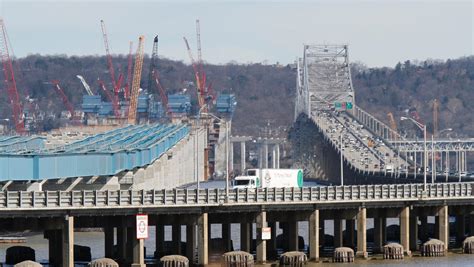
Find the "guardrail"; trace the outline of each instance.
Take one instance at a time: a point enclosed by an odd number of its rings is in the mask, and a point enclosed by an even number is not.
[[[150,206],[222,205],[269,204],[288,204],[345,202],[376,201],[383,201],[451,199],[474,198],[474,183],[445,183],[441,184],[428,184],[426,192],[423,192],[423,184],[374,185],[330,186],[295,188],[234,189],[230,189],[227,202],[224,188],[208,189],[185,189],[161,190],[128,190],[106,191],[41,191],[37,192],[17,191],[8,191],[0,192],[0,210],[45,208],[46,209],[71,208],[86,208],[115,207]]]

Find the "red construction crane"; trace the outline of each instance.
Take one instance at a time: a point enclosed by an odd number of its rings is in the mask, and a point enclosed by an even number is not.
[[[198,103],[200,108],[204,105],[204,101],[203,94],[204,96],[203,90],[201,87],[201,79],[198,65],[194,59],[193,55],[188,42],[186,38],[184,37],[183,37],[192,65],[195,75],[196,82],[197,92]]]
[[[66,108],[67,108],[71,115],[71,120],[75,118],[75,113],[73,105],[70,102],[62,89],[59,84],[59,80],[54,80],[52,81],[51,81],[54,86],[54,88],[56,91],[60,96]]]
[[[112,104],[114,114],[116,117],[120,117],[120,110],[117,99],[114,95],[111,94],[109,90],[107,90],[107,89],[104,82],[102,80],[98,79],[99,84],[102,90],[105,94],[107,98]]]
[[[168,104],[168,98],[166,94],[166,92],[159,81],[159,76],[157,71],[156,71],[154,72],[153,73],[153,78],[155,82],[156,86],[157,90],[158,88],[158,92],[160,95],[162,104],[164,109],[166,109],[166,114],[170,117],[172,117],[172,112]]]
[[[0,57],[3,65],[4,79],[12,109],[13,121],[15,125],[15,129],[18,134],[22,134],[25,133],[24,122],[22,116],[22,108],[20,102],[13,69],[12,61],[10,57],[8,43],[8,37],[3,19],[0,19],[0,26],[1,30],[0,41]]]
[[[133,43],[134,42],[130,41],[130,45],[128,59],[127,74],[126,83],[124,91],[124,96],[125,100],[128,100],[130,96],[130,92],[132,79],[131,77],[132,75],[133,57]]]
[[[168,115],[171,116],[171,111],[169,107],[168,106],[168,99],[165,91],[159,80],[159,73],[157,69],[156,70],[157,65],[158,55],[158,36],[155,36],[153,43],[152,52],[149,69],[148,88],[150,91],[154,83],[156,86],[155,88],[160,96],[163,107]]]
[[[108,37],[105,25],[105,21],[101,20],[101,27],[104,41],[104,45],[106,50],[107,62],[108,63],[109,73],[111,77],[114,93],[115,98],[117,98],[115,101],[118,103],[118,95],[120,88],[120,84],[116,81],[115,76],[115,72],[112,61],[112,57],[110,53],[110,51]]]

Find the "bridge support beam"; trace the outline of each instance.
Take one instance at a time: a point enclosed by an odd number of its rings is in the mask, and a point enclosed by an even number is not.
[[[288,238],[289,250],[292,251],[298,251],[299,236],[298,233],[298,221],[294,220],[290,220],[287,224],[288,230]]]
[[[186,226],[186,256],[188,259],[191,265],[195,264],[194,263],[196,243],[196,225],[192,223],[188,223]]]
[[[446,251],[448,249],[449,241],[449,218],[448,207],[449,206],[445,205],[439,209],[438,213],[439,221],[438,226],[439,224],[438,232],[439,230],[439,240],[440,240],[445,243],[445,247]]]
[[[198,260],[197,264],[201,266],[209,264],[208,263],[208,248],[209,232],[208,225],[209,227],[208,220],[208,213],[204,213],[200,214],[197,220],[198,232],[198,236],[197,241],[198,239]]]
[[[109,219],[106,226],[105,226],[103,230],[104,232],[104,251],[105,257],[109,258],[113,258],[113,254],[114,238],[114,227],[110,225]]]
[[[222,231],[221,235],[225,246],[224,251],[227,252],[232,251],[232,247],[231,230],[231,224],[229,223],[223,223],[222,226],[221,231]]]
[[[346,221],[346,232],[347,240],[345,240],[345,246],[352,248],[354,248],[355,238],[355,222],[353,219],[349,219],[347,220]]]
[[[314,210],[311,214],[309,220],[309,257],[311,261],[319,261],[319,239],[320,235],[319,226],[320,228],[319,221],[319,210]]]
[[[409,222],[410,226],[409,227],[410,235],[409,239],[410,239],[409,243],[410,243],[409,249],[412,251],[414,251],[418,250],[418,243],[417,245],[418,239],[418,216],[415,216],[417,215],[413,213],[411,214],[410,215]]]
[[[343,246],[343,220],[339,219],[335,219],[334,222],[334,247],[339,247]]]
[[[367,212],[365,207],[361,207],[358,212],[357,217],[357,250],[356,255],[357,257],[368,258],[367,247],[366,236],[367,224],[366,220],[367,220],[366,212]]]
[[[266,247],[266,240],[262,239],[262,228],[268,227],[267,226],[267,219],[266,212],[262,211],[257,215],[256,220],[257,239],[256,242],[256,259],[257,263],[265,263],[267,259],[266,252],[267,252]]]
[[[240,250],[242,251],[249,252],[250,254],[251,247],[250,249],[252,234],[252,224],[250,223],[244,222],[246,223],[241,223],[240,228],[240,232],[241,236],[240,241]]]
[[[457,214],[455,223],[456,229],[456,242],[457,246],[460,246],[464,240],[465,238],[465,232],[466,227],[465,222],[465,216],[463,215],[458,215]]]
[[[172,237],[173,249],[173,253],[177,253],[175,254],[180,255],[182,254],[181,247],[181,226],[179,222],[179,221],[172,225]]]
[[[155,253],[158,258],[159,258],[164,255],[164,244],[165,242],[164,237],[165,227],[163,224],[159,224],[157,223],[155,227],[155,247],[156,249]]]
[[[470,215],[469,216],[469,235],[472,236],[474,235],[474,215],[472,214]]]
[[[66,216],[65,220],[63,224],[62,235],[62,262],[61,266],[66,267],[74,267],[74,217],[72,216]]]
[[[405,256],[406,255],[411,256],[410,245],[409,240],[410,242],[410,229],[409,225],[410,219],[410,207],[407,206],[402,209],[400,214],[399,215],[400,235],[400,242],[404,249]]]
[[[374,252],[379,253],[383,252],[383,247],[385,242],[384,237],[384,233],[386,226],[386,218],[381,216],[374,218]]]

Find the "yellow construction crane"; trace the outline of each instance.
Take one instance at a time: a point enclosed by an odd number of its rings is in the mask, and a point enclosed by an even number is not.
[[[438,114],[439,112],[439,103],[437,99],[435,99],[434,98],[432,107],[433,109],[433,136],[436,137],[437,137],[438,132],[439,128]]]
[[[388,112],[390,113],[387,113],[387,116],[389,120],[390,126],[390,127],[393,131],[393,132],[397,133],[397,126],[392,112]],[[393,136],[396,138],[397,138],[397,135]]]
[[[144,53],[144,37],[143,35],[139,37],[139,41],[137,50],[135,58],[135,63],[130,98],[130,102],[128,116],[128,124],[136,124],[138,99],[140,86],[142,69]]]

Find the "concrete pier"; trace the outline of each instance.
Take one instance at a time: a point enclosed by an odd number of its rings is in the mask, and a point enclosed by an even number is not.
[[[265,211],[260,211],[256,217],[256,228],[257,232],[256,249],[256,259],[257,263],[265,263],[267,259],[266,252],[266,240],[262,239],[262,228],[268,227],[267,226],[267,215]]]
[[[334,222],[334,247],[342,247],[343,245],[343,220],[341,219],[335,219]]]
[[[250,252],[251,247],[252,231],[252,224],[250,223],[245,222],[240,224],[240,232],[241,230],[240,241],[241,246],[240,250],[251,253]]]
[[[357,215],[357,250],[356,255],[357,257],[368,258],[367,247],[366,230],[367,232],[367,211],[365,207],[361,207],[358,212]]]
[[[440,207],[439,212],[438,210],[439,224],[439,240],[443,242],[444,242],[446,251],[447,251],[449,243],[449,221],[448,206],[444,206]]]
[[[198,242],[198,257],[197,264],[200,265],[207,265],[209,261],[208,256],[208,250],[209,246],[208,241],[209,232],[208,225],[209,227],[208,220],[208,213],[203,213],[198,216],[197,222],[198,234],[197,240]]]
[[[74,267],[74,217],[72,216],[66,216],[63,224],[62,235],[62,262],[61,266],[66,267]]]
[[[386,218],[382,217],[378,217],[374,218],[374,252],[380,253],[383,251],[383,247],[385,243],[384,236],[383,234],[386,222]]]
[[[410,208],[407,206],[402,209],[399,216],[400,234],[400,244],[403,246],[404,254],[409,256],[411,255],[410,246],[410,229],[409,225],[410,221]]]
[[[309,218],[309,259],[312,261],[319,261],[319,257],[320,253],[319,251],[320,235],[320,227],[319,223],[320,221],[319,214],[319,210],[314,210],[311,214]],[[322,232],[324,233],[324,229]]]

